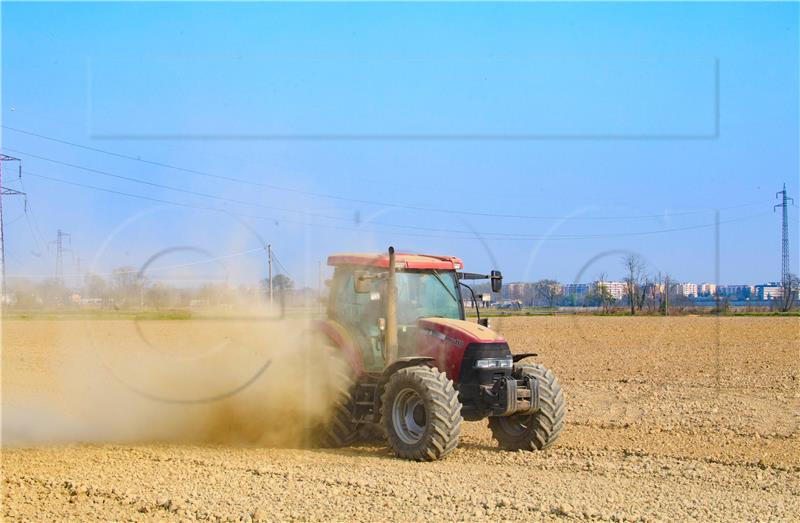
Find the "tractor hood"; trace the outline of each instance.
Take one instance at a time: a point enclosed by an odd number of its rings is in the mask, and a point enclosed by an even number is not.
[[[508,346],[504,338],[490,329],[469,321],[431,317],[417,320],[416,349],[417,355],[433,357],[439,369],[445,371],[448,377],[456,382],[460,381],[462,362],[468,358],[474,358],[475,351],[494,357],[510,355]]]
[[[419,319],[417,323],[421,333],[438,339],[442,341],[448,341],[456,345],[464,347],[472,343],[504,343],[505,339],[497,333],[490,329],[469,321],[445,318],[432,317]]]

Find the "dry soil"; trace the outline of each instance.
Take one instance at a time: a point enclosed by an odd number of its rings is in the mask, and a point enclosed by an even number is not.
[[[246,406],[227,410],[207,424],[208,407],[191,403],[205,394],[227,395],[228,380],[213,380],[219,373],[243,381],[259,369],[258,349],[247,349],[248,358],[231,350],[237,335],[225,334],[226,322],[168,321],[142,324],[148,340],[160,339],[144,349],[128,321],[5,321],[2,336],[3,475],[2,512],[5,520],[231,521],[272,520],[407,521],[479,520],[726,521],[800,521],[800,324],[797,318],[738,318],[518,317],[495,319],[492,326],[506,336],[515,352],[539,352],[538,360],[554,369],[563,384],[569,407],[567,424],[556,447],[544,452],[503,452],[495,446],[485,422],[466,423],[459,449],[439,463],[401,462],[380,442],[367,442],[342,450],[291,449],[296,421],[290,409],[258,418],[258,385],[253,386]],[[184,358],[182,377],[209,387],[168,389],[145,380],[113,354],[141,352],[172,360]],[[189,354],[199,354],[199,359],[220,358],[213,373],[197,374]],[[257,379],[268,383],[281,368],[277,363]],[[157,395],[182,394],[149,409]]]

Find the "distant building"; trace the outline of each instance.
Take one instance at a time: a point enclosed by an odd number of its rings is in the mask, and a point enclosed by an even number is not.
[[[680,283],[677,287],[679,294],[686,297],[695,298],[698,296],[698,288],[697,284],[693,283]]]
[[[101,307],[104,303],[104,298],[86,298],[82,297],[80,300],[80,305],[87,307]]]
[[[755,286],[755,294],[758,299],[767,301],[771,300],[780,299],[783,297],[783,289],[781,283],[777,282],[772,282]]]
[[[569,283],[562,285],[562,292],[565,297],[573,297],[576,299],[584,299],[593,289],[593,284],[585,283]]]
[[[717,288],[716,284],[710,283],[703,283],[698,286],[698,296],[715,296],[716,294]]]
[[[605,287],[613,298],[618,301],[622,299],[626,292],[626,285],[624,282],[612,281],[596,281],[593,285],[597,288]]]
[[[189,302],[189,307],[192,308],[204,308],[209,306],[210,304],[210,300],[208,299],[191,299]]]
[[[514,282],[506,285],[508,299],[513,300],[529,300],[533,292],[531,283],[519,282]]]
[[[755,287],[748,285],[722,285],[718,287],[719,296],[722,296],[735,299],[749,299],[755,295]]]

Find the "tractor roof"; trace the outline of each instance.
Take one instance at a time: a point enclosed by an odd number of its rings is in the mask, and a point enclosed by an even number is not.
[[[395,253],[396,268],[416,269],[458,270],[463,268],[463,263],[461,259],[455,257],[419,254]],[[389,264],[389,255],[385,253],[351,253],[335,254],[328,257],[328,265],[333,266],[344,266],[342,265],[388,268]]]

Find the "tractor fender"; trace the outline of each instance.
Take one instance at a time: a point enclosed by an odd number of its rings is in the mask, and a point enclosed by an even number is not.
[[[411,356],[397,359],[383,370],[382,375],[381,382],[387,382],[391,374],[403,368],[420,365],[431,366],[435,363],[435,359],[433,357],[423,356]]]
[[[378,382],[374,399],[374,412],[377,413],[381,412],[381,400],[384,389],[390,378],[394,373],[404,368],[416,366],[425,366],[434,367],[436,362],[433,357],[421,356],[412,356],[399,358],[384,369]]]
[[[312,331],[318,333],[328,340],[334,348],[339,350],[341,354],[353,370],[356,377],[361,376],[364,372],[364,365],[361,353],[358,348],[354,340],[345,327],[333,320],[321,320],[313,322]]]

